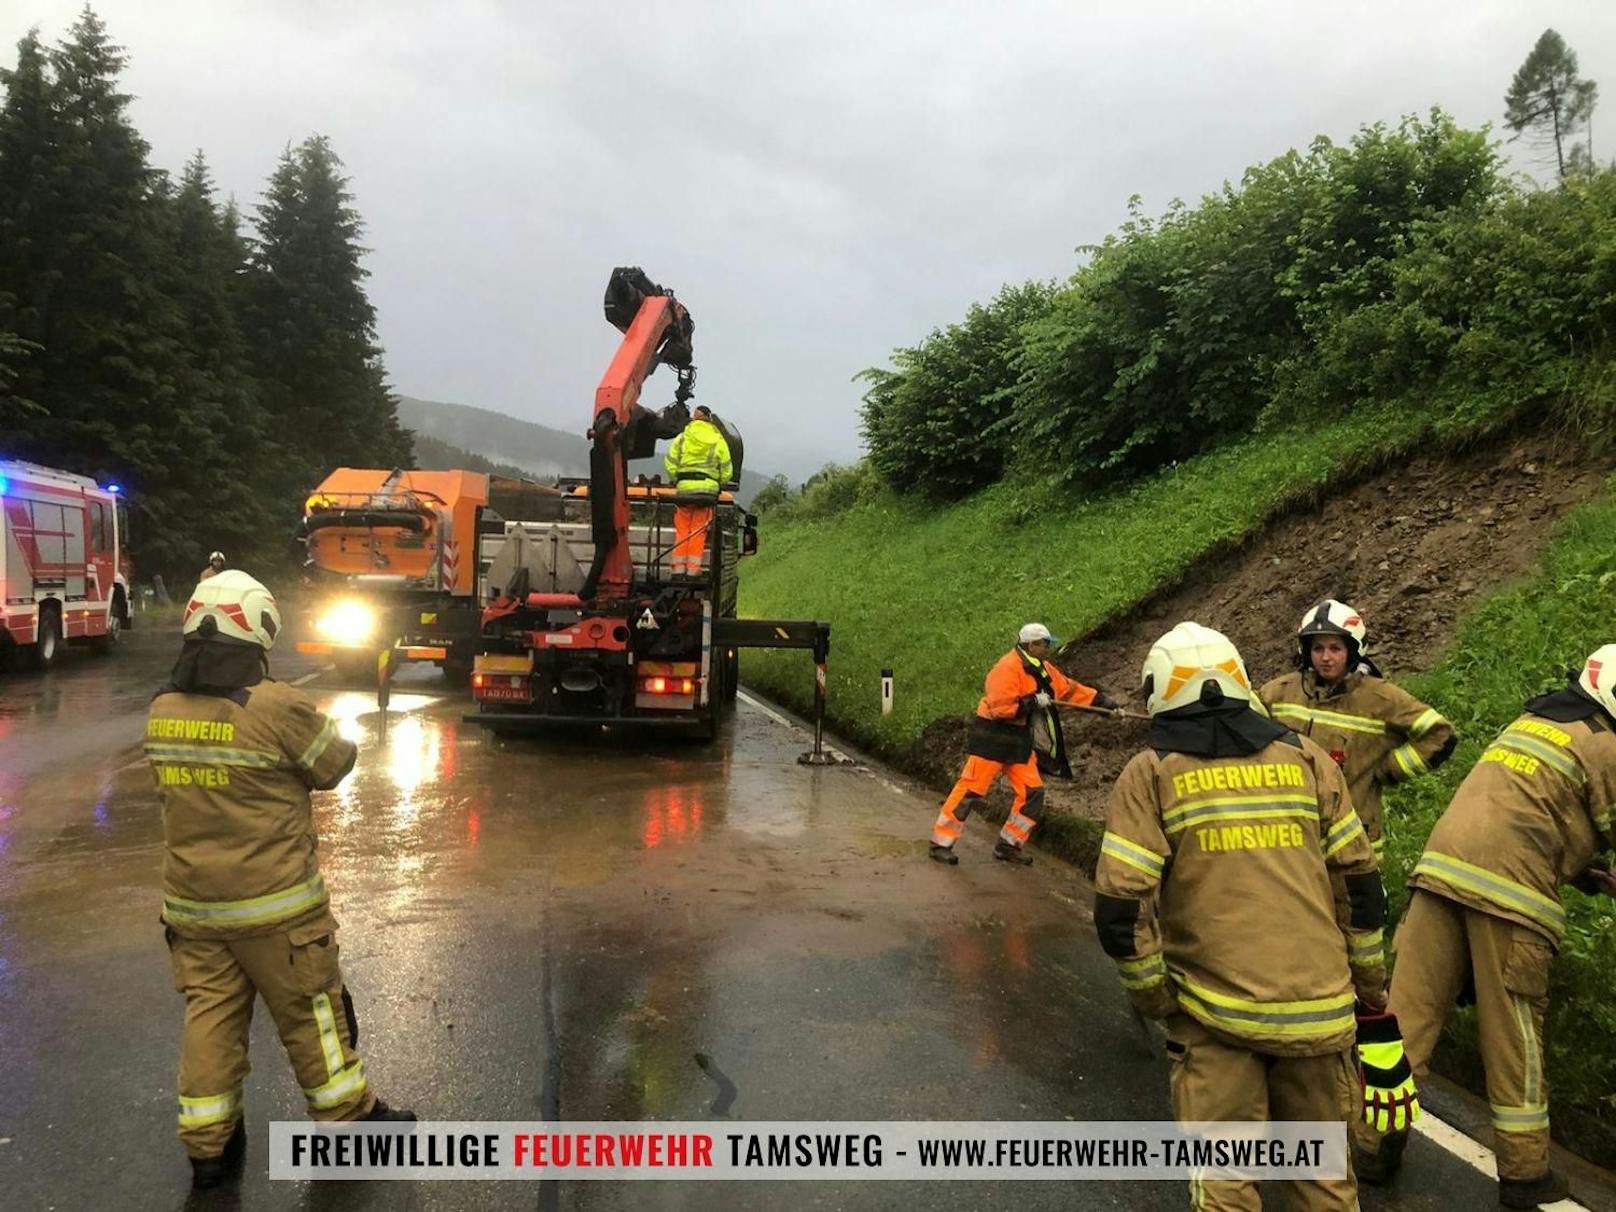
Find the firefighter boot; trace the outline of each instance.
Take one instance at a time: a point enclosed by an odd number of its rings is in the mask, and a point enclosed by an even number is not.
[[[244,1120],[237,1119],[233,1132],[220,1155],[206,1158],[190,1157],[193,1175],[192,1183],[193,1189],[207,1189],[215,1187],[239,1173],[245,1155],[246,1139]]]
[[[1569,1183],[1563,1174],[1551,1169],[1535,1179],[1529,1180],[1500,1179],[1499,1198],[1501,1206],[1506,1208],[1528,1210],[1538,1208],[1540,1204],[1550,1203],[1567,1198],[1570,1193]]]
[[[1032,857],[1024,853],[1023,847],[1001,840],[996,843],[993,853],[994,858],[1003,861],[1022,866],[1030,866],[1033,862]]]
[[[934,860],[947,865],[957,865],[959,861],[951,846],[945,846],[934,843],[930,845],[930,857]]]
[[[1372,1152],[1359,1143],[1355,1138],[1352,1142],[1352,1159],[1354,1173],[1360,1182],[1378,1186],[1389,1182],[1400,1168],[1408,1140],[1408,1131],[1390,1133],[1381,1138],[1377,1149]]]
[[[418,1117],[412,1110],[390,1108],[382,1099],[377,1099],[370,1111],[366,1114],[358,1118],[362,1121],[373,1122],[416,1122]]]

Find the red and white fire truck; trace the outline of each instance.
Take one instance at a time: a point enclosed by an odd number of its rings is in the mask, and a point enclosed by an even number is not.
[[[25,462],[0,460],[0,652],[11,648],[36,669],[53,665],[68,642],[83,642],[99,653],[110,651],[122,629],[131,623],[129,579],[131,570],[123,549],[127,517],[116,485],[102,487],[90,478]]]

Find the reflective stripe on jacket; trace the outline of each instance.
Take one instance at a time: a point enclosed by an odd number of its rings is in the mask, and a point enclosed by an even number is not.
[[[1356,925],[1337,918],[1331,874],[1376,879],[1376,861],[1336,764],[1309,739],[1286,736],[1248,755],[1215,758],[1148,750],[1134,757],[1113,787],[1095,880],[1096,891],[1113,912],[1100,932],[1131,998],[1175,1006],[1223,1038],[1269,1054],[1313,1056],[1342,1051],[1354,1041],[1354,993],[1377,999],[1384,985],[1383,915]]]
[[[1611,815],[1616,809],[1616,735],[1602,717],[1556,722],[1528,713],[1511,723],[1482,754],[1434,828],[1408,884],[1533,929],[1558,946],[1566,920],[1558,887],[1576,879],[1597,855],[1616,844]]]
[[[694,418],[671,443],[665,455],[665,470],[678,488],[685,491],[716,492],[732,479],[732,462],[728,444],[721,431],[710,422]]]
[[[1439,713],[1387,680],[1357,670],[1332,687],[1322,686],[1313,672],[1287,674],[1264,685],[1258,697],[1274,720],[1312,739],[1333,756],[1343,768],[1354,807],[1378,852],[1383,840],[1382,786],[1399,783],[1435,768],[1450,756],[1457,738],[1453,726]]]
[[[329,899],[318,866],[310,790],[335,786],[352,768],[357,750],[305,694],[268,679],[229,697],[171,692],[158,695],[151,703],[144,749],[157,783],[165,835],[163,920],[183,936],[205,938],[243,936],[280,930],[324,909]]]

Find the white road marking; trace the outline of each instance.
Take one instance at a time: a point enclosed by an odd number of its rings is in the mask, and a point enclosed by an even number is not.
[[[1493,1151],[1426,1111],[1413,1129],[1447,1152],[1491,1178],[1496,1176]],[[1587,1207],[1570,1198],[1539,1206],[1547,1212],[1588,1212]]]

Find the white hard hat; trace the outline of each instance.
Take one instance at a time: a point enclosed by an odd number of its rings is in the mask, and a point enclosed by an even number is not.
[[[1588,657],[1577,679],[1577,684],[1587,695],[1595,700],[1612,718],[1616,720],[1616,644],[1608,644],[1601,647]]]
[[[1040,641],[1046,641],[1054,645],[1060,643],[1045,625],[1036,622],[1023,625],[1018,634],[1018,643],[1027,644]]]
[[[1305,613],[1298,628],[1299,655],[1302,668],[1306,669],[1309,664],[1311,636],[1328,634],[1339,636],[1345,640],[1348,648],[1348,668],[1355,668],[1364,654],[1366,646],[1366,627],[1359,613],[1349,605],[1336,599],[1328,599]]]
[[[186,609],[182,631],[186,637],[203,632],[205,621],[212,619],[218,635],[258,645],[267,651],[273,647],[281,627],[281,617],[274,598],[268,589],[247,573],[237,570],[226,570],[198,584]]]
[[[1238,649],[1222,633],[1188,620],[1179,624],[1160,638],[1151,649],[1142,667],[1141,684],[1147,696],[1149,713],[1153,715],[1201,703],[1203,686],[1215,683],[1224,698],[1249,702],[1251,698],[1250,681]]]
[[[210,564],[216,561],[223,563],[225,562],[225,555],[220,551],[214,551],[209,555],[208,560]]]

